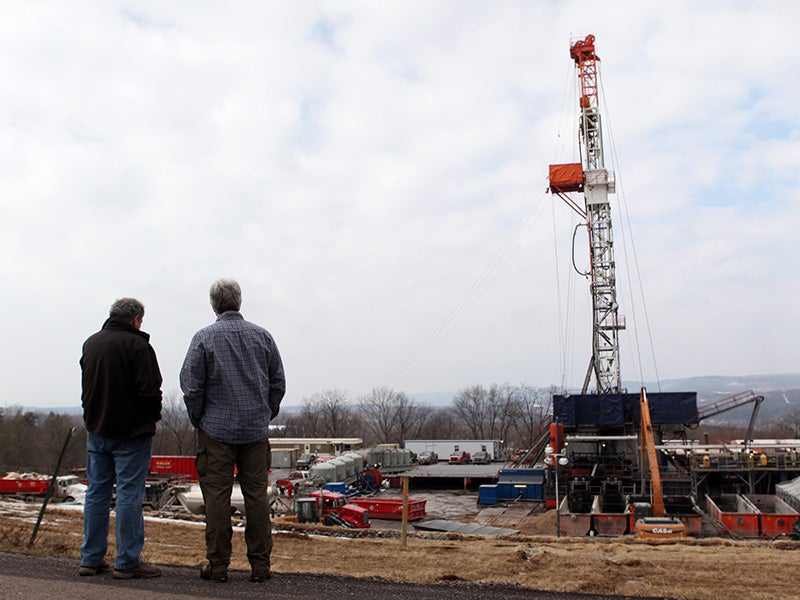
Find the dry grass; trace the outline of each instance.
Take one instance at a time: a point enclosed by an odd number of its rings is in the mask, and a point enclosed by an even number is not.
[[[332,573],[426,583],[441,581],[503,582],[543,590],[633,596],[653,596],[697,600],[739,598],[766,600],[800,598],[800,571],[798,567],[800,541],[742,542],[712,538],[673,543],[647,543],[628,538],[596,539],[557,538],[543,535],[526,535],[495,537],[465,536],[454,534],[414,534],[403,548],[395,532],[370,534],[390,537],[343,538],[317,535],[318,527],[297,525],[274,534],[273,570],[285,573]],[[33,548],[26,546],[36,513],[24,505],[20,508],[0,505],[0,550],[77,557],[82,537],[82,512],[49,507]],[[203,524],[192,520],[147,519],[145,559],[160,564],[195,566],[204,561]],[[242,530],[235,529],[232,569],[247,570]],[[545,531],[552,531],[551,513],[536,517]],[[109,553],[113,557],[113,534]],[[531,523],[525,529],[536,529]]]

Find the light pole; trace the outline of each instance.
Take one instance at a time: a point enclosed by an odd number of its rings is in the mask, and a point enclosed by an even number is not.
[[[566,466],[569,462],[569,458],[562,452],[557,454],[552,446],[548,445],[545,449],[546,457],[544,461],[546,464],[553,467],[555,475],[555,489],[556,511],[556,536],[560,538],[560,517],[559,494],[559,466]]]

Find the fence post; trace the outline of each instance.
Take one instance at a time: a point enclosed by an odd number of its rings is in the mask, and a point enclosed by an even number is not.
[[[42,519],[47,505],[50,498],[55,492],[57,483],[58,474],[64,457],[70,441],[75,431],[75,427],[72,427],[69,431],[64,442],[56,467],[47,490],[36,522],[28,544],[29,546],[33,545]]]

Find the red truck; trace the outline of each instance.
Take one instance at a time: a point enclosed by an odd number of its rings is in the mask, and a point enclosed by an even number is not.
[[[450,454],[448,459],[449,464],[466,464],[470,463],[470,453],[462,450],[457,450]]]
[[[0,494],[22,497],[44,496],[50,484],[50,478],[43,477],[41,478],[23,477],[8,475],[0,479]]]
[[[326,490],[312,492],[308,498],[297,498],[295,504],[298,523],[320,522],[320,508],[323,509],[323,522],[327,525],[338,525],[350,528],[371,528],[368,511],[364,508],[356,505],[347,503],[347,497],[343,494]],[[322,494],[322,507],[320,507],[320,494]]]
[[[0,496],[7,498],[14,498],[30,501],[45,497],[52,479],[46,475],[10,473],[0,479]],[[68,502],[83,498],[86,488],[74,474],[56,477],[56,484],[51,496],[54,501]]]

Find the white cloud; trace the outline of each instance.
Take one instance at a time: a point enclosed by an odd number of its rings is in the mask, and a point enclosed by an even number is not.
[[[798,95],[792,25],[800,14],[795,3],[672,4],[669,11],[640,2],[616,3],[612,9],[577,3],[311,3],[245,2],[223,8],[211,3],[4,3],[0,11],[0,244],[4,290],[4,349],[0,359],[4,404],[61,405],[79,402],[78,357],[82,340],[99,327],[114,297],[136,295],[148,306],[145,324],[160,358],[167,391],[177,387],[177,373],[191,334],[213,318],[205,295],[216,277],[237,276],[245,292],[244,315],[273,331],[285,357],[291,403],[333,386],[357,395],[388,381],[410,393],[508,381],[544,385],[581,383],[590,352],[588,285],[582,277],[569,276],[573,214],[558,200],[544,193],[548,163],[577,160],[574,68],[568,56],[569,37],[595,33],[602,67],[607,166],[617,171],[619,193],[614,206],[619,295],[632,330],[622,338],[623,377],[635,380],[641,353],[645,380],[653,378],[638,277],[642,279],[660,376],[797,371],[791,348],[798,335],[796,297],[800,281],[793,257],[798,207],[798,126],[791,110]],[[576,264],[586,267],[585,241],[578,236]],[[640,351],[632,338],[634,316]]]

